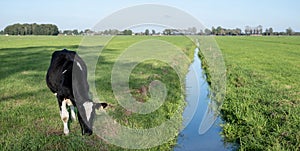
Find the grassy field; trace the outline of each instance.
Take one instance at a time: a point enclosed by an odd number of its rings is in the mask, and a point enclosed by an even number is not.
[[[224,56],[227,69],[227,82],[226,97],[222,109],[222,116],[226,122],[223,132],[227,141],[238,143],[241,150],[300,150],[300,58],[300,37],[215,37]]]
[[[57,103],[56,99],[46,86],[45,79],[45,75],[50,62],[51,55],[53,51],[65,48],[73,50],[77,50],[83,37],[64,37],[24,36],[6,37],[2,36],[0,39],[0,56],[1,60],[0,69],[0,81],[1,85],[0,92],[0,150],[106,150],[119,150],[123,148],[106,143],[97,135],[93,135],[89,137],[81,136],[80,127],[77,122],[71,124],[71,132],[69,136],[64,136]],[[111,85],[111,72],[114,62],[119,55],[129,46],[140,41],[149,39],[149,37],[118,37],[111,40],[103,50],[97,65],[96,74],[96,85],[98,96],[100,93],[102,99],[113,106],[108,109],[108,113],[123,125],[133,128],[149,128],[157,126],[172,117],[176,117],[174,127],[177,132],[181,124],[182,119],[181,115],[184,107],[184,98],[181,92],[183,89],[179,82],[178,77],[174,71],[164,63],[151,60],[138,64],[134,69],[130,77],[130,89],[132,94],[138,101],[143,102],[147,101],[150,95],[148,91],[149,82],[155,80],[159,80],[166,84],[168,92],[165,102],[158,110],[147,115],[142,115],[126,111],[118,104],[113,95]],[[171,43],[177,46],[188,54],[193,52],[189,50],[194,48],[193,44],[187,38],[181,37],[157,37],[157,39],[163,40]],[[88,47],[97,49],[102,48],[106,41],[110,37],[94,37],[87,43]],[[170,150],[176,143],[175,135],[170,141],[150,150]]]
[[[226,98],[222,107],[222,117],[225,121],[223,134],[228,142],[234,142],[239,145],[240,150],[300,150],[300,70],[300,37],[215,37],[223,54],[227,70],[227,79]],[[51,54],[54,50],[66,49],[78,50],[82,37],[72,37],[22,36],[8,37],[0,36],[0,84],[0,150],[118,150],[122,148],[106,143],[95,134],[89,137],[81,136],[80,127],[77,122],[72,123],[70,136],[64,136],[56,99],[46,86],[45,79],[46,71],[49,65]],[[110,75],[113,64],[119,54],[127,47],[134,43],[148,39],[147,37],[118,37],[111,40],[103,50],[97,66],[96,75],[96,91],[106,101],[113,105],[107,112],[120,123],[133,128],[148,128],[156,126],[173,116],[178,116],[177,124],[181,124],[181,114],[184,104],[184,100],[180,92],[182,88],[178,82],[178,78],[173,70],[162,62],[148,61],[137,65],[130,77],[130,86],[132,95],[141,102],[147,101],[149,94],[147,86],[152,80],[162,80],[170,91],[163,106],[156,111],[147,116],[128,112],[118,105],[111,90]],[[194,47],[190,41],[181,37],[150,37],[170,42],[177,46],[191,57],[193,53]],[[173,139],[162,145],[151,150],[170,150],[177,140]],[[106,43],[102,36],[97,38],[90,45],[96,47],[100,47]]]

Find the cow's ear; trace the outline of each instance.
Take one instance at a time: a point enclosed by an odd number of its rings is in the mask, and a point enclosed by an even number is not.
[[[95,111],[97,115],[100,115],[106,112],[107,111],[103,109],[105,108],[109,105],[106,103],[94,103]]]
[[[101,105],[104,109],[105,108],[109,105],[106,103],[101,103]]]
[[[95,109],[100,110],[102,108],[103,109],[107,107],[109,105],[106,103],[94,103],[95,107]]]

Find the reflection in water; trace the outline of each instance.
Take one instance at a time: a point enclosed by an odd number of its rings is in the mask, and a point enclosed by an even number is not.
[[[208,105],[210,101],[209,96],[209,86],[206,80],[205,75],[201,66],[201,61],[198,56],[199,49],[197,47],[195,50],[193,63],[189,66],[189,71],[186,77],[186,93],[187,93],[186,97],[187,105],[185,109],[183,114],[184,122],[185,129],[181,132],[178,138],[177,145],[174,150],[176,151],[183,150],[189,150],[187,151],[196,150],[211,150],[218,151],[231,150],[225,147],[220,135],[221,129],[219,125],[223,122],[219,117],[212,126],[203,134],[199,134],[199,129],[201,122],[204,117],[205,113],[208,108]]]

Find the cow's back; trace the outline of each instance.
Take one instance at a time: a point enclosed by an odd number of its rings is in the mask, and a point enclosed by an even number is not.
[[[46,78],[47,84],[50,89],[53,93],[57,93],[60,86],[60,83],[62,79],[65,64],[68,60],[67,61],[67,56],[71,54],[71,51],[65,50],[65,49],[61,51],[55,51],[52,55],[51,62],[47,72]]]
[[[86,66],[83,60],[73,51],[69,51],[65,49],[60,51],[55,51],[52,55],[51,63],[50,64],[46,77],[47,84],[50,89],[53,93],[56,93],[61,96],[67,98],[74,100],[74,96],[73,91],[74,89],[75,97],[77,97],[81,100],[87,100],[89,99],[88,95],[89,87],[87,81],[87,71]]]

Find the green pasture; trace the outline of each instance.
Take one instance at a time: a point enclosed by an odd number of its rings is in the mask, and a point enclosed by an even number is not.
[[[240,150],[300,150],[300,144],[300,41],[300,37],[215,37],[223,54],[226,66],[227,76],[226,97],[222,107],[221,115],[225,122],[222,134],[225,138],[225,141],[237,144]],[[122,148],[108,143],[96,135],[88,136],[81,136],[80,127],[77,121],[71,124],[70,133],[67,137],[63,135],[63,126],[59,114],[59,108],[55,97],[47,87],[45,81],[45,74],[50,62],[52,52],[65,48],[77,51],[83,37],[75,36],[0,36],[0,145],[0,150],[121,150]],[[195,47],[189,39],[179,36],[150,37],[146,36],[119,36],[110,40],[111,37],[92,37],[91,43],[84,43],[83,47],[90,49],[102,49],[97,65],[95,75],[95,87],[101,101],[106,101],[112,105],[107,110],[108,114],[115,118],[120,124],[133,128],[149,128],[157,126],[171,117],[176,117],[175,129],[179,128],[182,121],[181,115],[185,105],[183,91],[175,72],[165,63],[153,60],[148,60],[136,66],[129,78],[130,91],[133,97],[140,102],[145,102],[149,99],[148,84],[154,80],[159,80],[165,83],[168,90],[168,95],[163,105],[153,113],[146,115],[141,115],[124,110],[114,98],[111,86],[111,71],[115,60],[127,47],[144,40],[153,39],[166,41],[175,45],[191,58]],[[171,150],[176,143],[176,137],[168,142],[149,150]]]
[[[45,81],[45,75],[50,62],[52,52],[65,48],[77,51],[79,48],[84,56],[88,50],[102,50],[101,53],[91,55],[100,55],[95,73],[96,77],[96,92],[100,96],[98,100],[107,102],[111,105],[107,110],[108,114],[114,118],[119,123],[128,127],[139,129],[146,129],[158,126],[172,117],[174,118],[173,138],[161,145],[149,150],[170,150],[176,143],[176,137],[182,121],[182,112],[184,108],[184,87],[180,84],[177,74],[166,63],[153,60],[146,60],[140,63],[135,67],[130,76],[129,86],[133,97],[140,102],[146,102],[150,97],[148,85],[155,80],[159,80],[165,84],[168,90],[168,94],[164,103],[158,110],[147,115],[143,115],[127,111],[118,104],[113,95],[111,85],[111,71],[115,61],[120,54],[128,47],[143,40],[148,40],[150,37],[142,37],[122,36],[111,39],[111,37],[88,37],[84,43],[80,43],[83,37],[61,36],[63,37],[29,36],[18,36],[6,37],[2,36],[0,44],[1,71],[0,80],[1,85],[0,92],[0,133],[1,137],[0,142],[0,150],[120,150],[120,147],[107,143],[97,135],[93,135],[89,137],[81,136],[80,127],[77,121],[72,123],[69,136],[63,136],[63,126],[59,114],[59,109],[57,101],[55,97],[47,87]],[[190,40],[184,37],[157,37],[156,39],[170,43],[176,46],[182,51],[191,56],[193,52],[194,46]],[[130,141],[127,143],[135,143],[128,138],[123,138],[124,141]]]
[[[226,98],[222,107],[222,117],[225,121],[223,133],[226,137],[225,141],[237,143],[241,150],[300,150],[300,55],[300,37],[216,37],[216,40],[219,45],[226,63],[227,73],[227,77]]]

